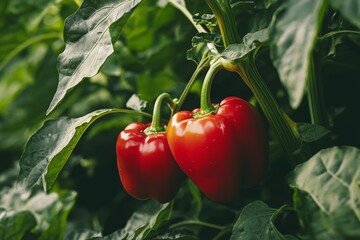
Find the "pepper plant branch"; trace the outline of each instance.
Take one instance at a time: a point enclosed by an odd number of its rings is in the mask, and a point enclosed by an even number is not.
[[[200,73],[202,71],[209,65],[209,58],[205,57],[203,58],[202,58],[194,72],[186,86],[179,99],[176,101],[174,102],[176,103],[173,109],[172,115],[173,114],[179,111],[183,104],[186,98],[189,93],[191,88],[195,82],[195,81],[197,77]]]
[[[195,23],[194,19],[193,21],[192,15],[185,6],[184,6],[180,4],[175,0],[168,0],[172,5],[183,13],[188,20],[189,20],[199,33],[206,33],[207,31],[200,25]],[[216,54],[218,53],[218,52],[214,44],[212,43],[207,43],[207,47],[211,50],[210,51]]]
[[[292,159],[294,163],[299,163],[304,161],[309,157],[306,153],[302,152],[300,136],[296,128],[296,124],[282,110],[276,100],[259,73],[255,63],[255,53],[253,52],[239,62],[233,63],[223,59],[223,65],[226,70],[230,71],[237,72],[248,86],[253,93],[261,107],[265,115],[273,129],[281,145],[290,158]]]
[[[205,0],[208,5],[215,15],[220,30],[224,45],[226,47],[231,44],[241,43],[241,39],[238,33],[234,18],[230,4],[230,0]]]
[[[216,235],[214,237],[212,240],[218,240],[222,239],[223,236],[229,232],[231,232],[233,228],[234,227],[230,225],[228,226],[223,229]]]
[[[206,30],[200,25],[196,24],[193,20],[192,15],[185,6],[182,5],[175,0],[168,0],[173,6],[182,12],[185,16],[192,24],[197,30],[199,32],[204,32],[205,34]]]
[[[296,124],[284,113],[280,107],[258,71],[255,62],[255,57],[257,52],[256,50],[244,57],[238,63],[233,63],[223,59],[224,68],[229,71],[237,72],[248,86],[258,101],[266,117],[273,128],[281,145],[290,158],[296,163],[302,162],[310,156],[302,150],[302,143],[300,139],[300,136],[296,128]],[[219,26],[225,47],[231,44],[241,43],[241,39],[237,31],[234,17],[231,10],[229,0],[205,0],[215,15]]]
[[[308,101],[311,119],[311,123],[321,125],[327,128],[331,128],[330,127],[329,119],[327,115],[323,93],[323,84],[319,67],[316,63],[319,63],[319,52],[314,52],[310,58],[310,62],[309,75],[307,80],[308,86]]]
[[[215,229],[220,230],[222,230],[226,228],[226,226],[222,226],[205,222],[197,220],[186,220],[188,221],[184,221],[176,223],[170,226],[171,229],[180,227],[188,225],[197,225],[201,226]]]
[[[352,34],[355,35],[360,35],[360,31],[348,30],[340,30],[338,31],[333,31],[328,33],[324,35],[319,38],[320,41],[326,40],[327,38],[334,37],[334,36],[343,34],[346,35]]]
[[[51,39],[55,39],[57,38],[61,39],[61,34],[57,32],[52,32],[54,33],[47,33],[36,36],[32,38],[27,39],[27,40],[19,45],[7,54],[4,58],[0,63],[0,71],[18,54],[26,48],[32,45],[33,44],[43,41]]]

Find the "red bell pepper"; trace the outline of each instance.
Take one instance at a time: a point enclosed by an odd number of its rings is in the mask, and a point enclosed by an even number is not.
[[[152,133],[147,135],[144,131],[151,124],[135,123],[131,123],[119,134],[116,145],[117,163],[119,175],[124,188],[129,194],[138,199],[144,199],[151,198],[161,203],[168,202],[174,197],[183,181],[185,176],[176,163],[169,149],[165,132]]]
[[[242,99],[235,97],[228,97],[223,100],[220,105],[215,107],[215,111],[206,115],[202,115],[199,108],[192,111],[181,111],[175,114],[170,120],[167,130],[167,137],[170,149],[177,163],[184,172],[199,188],[206,196],[215,201],[224,202],[228,202],[234,200],[237,196],[241,187],[246,187],[253,186],[259,182],[264,175],[267,166],[268,148],[267,136],[264,124],[259,114],[249,103]]]

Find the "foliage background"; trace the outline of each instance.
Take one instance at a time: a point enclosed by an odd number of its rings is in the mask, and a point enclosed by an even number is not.
[[[120,113],[104,117],[85,132],[58,178],[51,193],[46,194],[38,187],[24,193],[14,187],[19,170],[19,160],[29,137],[47,121],[61,116],[78,117],[101,108],[127,108],[128,99],[135,94],[147,103],[143,111],[151,113],[154,101],[159,93],[166,92],[179,97],[196,67],[194,62],[186,60],[186,51],[192,47],[191,42],[196,30],[180,12],[164,1],[145,1],[138,7],[125,26],[120,38],[115,44],[115,53],[108,58],[97,75],[84,81],[70,92],[59,106],[48,116],[44,115],[58,84],[57,58],[64,49],[63,31],[65,18],[74,13],[80,5],[80,1],[60,0],[3,0],[0,4],[0,167],[0,224],[0,239],[7,239],[12,234],[6,229],[13,229],[13,239],[45,239],[50,236],[57,238],[78,239],[108,235],[119,229],[128,229],[119,234],[125,238],[137,225],[133,213],[137,211],[144,220],[155,218],[155,223],[167,222],[159,231],[157,224],[145,227],[160,239],[207,239],[212,238],[229,239],[232,227],[240,215],[241,209],[249,203],[254,202],[252,207],[269,211],[260,216],[270,216],[284,204],[292,204],[293,192],[286,181],[291,166],[270,131],[270,163],[268,176],[259,187],[245,190],[239,200],[230,204],[217,204],[205,198],[191,182],[187,181],[179,192],[174,202],[164,207],[133,199],[122,188],[116,168],[115,143],[119,131],[130,122],[151,120],[142,116]],[[337,34],[317,46],[323,54],[319,68],[324,80],[326,108],[331,124],[331,145],[348,145],[360,148],[359,106],[360,39],[358,35]],[[298,122],[310,122],[307,99],[303,99],[298,107],[292,108],[289,100],[292,94],[280,81],[279,74],[272,63],[270,50],[266,49],[261,55],[258,64],[261,73],[283,109]],[[254,1],[258,8],[253,12],[240,7],[243,1],[236,1],[233,8],[241,35],[266,27],[271,20],[274,12],[283,1]],[[216,102],[229,95],[235,95],[249,100],[257,107],[257,103],[247,87],[236,74],[223,71],[216,76],[211,99]],[[333,9],[326,14],[322,36],[328,32],[345,29],[356,30],[355,26]],[[300,227],[294,211],[284,211],[276,222],[277,229],[283,234],[296,234]],[[186,100],[183,109],[198,108],[202,74]],[[204,1],[194,0],[187,4],[191,13],[211,13]],[[169,227],[181,221],[195,219],[197,223],[175,228]],[[319,150],[330,143],[320,141],[313,147]],[[216,226],[201,226],[199,220]],[[254,200],[261,200],[272,208],[265,206]],[[139,239],[148,236],[143,232]]]

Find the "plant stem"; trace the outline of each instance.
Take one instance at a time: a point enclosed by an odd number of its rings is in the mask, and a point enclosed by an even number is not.
[[[205,0],[208,5],[211,9],[215,15],[222,37],[225,48],[226,47],[231,44],[241,43],[241,39],[239,35],[235,24],[235,20],[233,15],[229,0]]]
[[[228,227],[223,227],[225,228],[221,230],[212,240],[217,240],[222,239],[223,236],[227,233],[232,231],[232,226],[226,226]]]
[[[184,6],[180,4],[175,0],[168,0],[172,5],[183,13],[188,20],[189,20],[199,33],[206,33],[207,31],[200,25],[195,23],[195,22],[192,17],[192,15],[185,6]],[[211,52],[216,53],[214,54],[218,53],[218,52],[214,44],[212,43],[208,43],[207,45]]]
[[[53,32],[55,33],[48,33],[44,34],[28,39],[24,42],[19,45],[7,54],[4,58],[0,63],[0,71],[18,54],[23,50],[28,47],[35,43],[51,39],[59,38],[60,39],[61,38],[61,34],[57,32]]]
[[[254,53],[248,55],[248,57],[243,58],[242,61],[235,64],[224,61],[222,62],[226,70],[237,72],[248,86],[258,101],[265,115],[273,129],[281,145],[290,158],[292,159],[294,163],[298,163],[302,162],[309,157],[309,156],[301,151],[301,142],[296,128],[296,124],[282,110],[276,100],[259,73],[255,63]]]
[[[195,82],[196,79],[200,72],[202,71],[208,66],[209,62],[209,58],[203,58],[199,63],[193,74],[190,79],[180,97],[174,106],[172,114],[176,113],[182,106],[191,88]]]
[[[168,0],[173,6],[182,12],[185,16],[192,24],[197,30],[199,32],[204,32],[205,34],[206,30],[200,25],[196,24],[193,20],[192,15],[185,6],[182,5],[175,0]]]
[[[202,226],[219,230],[223,230],[225,227],[226,226],[222,226],[205,222],[200,221],[196,220],[188,220],[184,221],[181,222],[177,223],[176,223],[170,226],[170,228],[176,228],[188,225],[197,225]]]
[[[319,38],[320,42],[321,41],[327,40],[326,39],[334,36],[343,34],[345,35],[347,34],[360,35],[360,32],[359,31],[347,30],[341,30],[337,31],[333,31],[326,34]]]
[[[311,121],[314,125],[315,124],[321,125],[327,128],[330,128],[329,118],[328,118],[326,110],[326,106],[323,94],[323,84],[320,70],[318,65],[319,61],[318,56],[319,58],[318,52],[314,52],[310,59],[310,63],[308,81],[308,102],[310,111]]]
[[[157,98],[154,105],[152,120],[150,127],[144,130],[145,134],[151,134],[160,132],[164,132],[165,130],[161,123],[161,108],[164,101],[165,101],[170,105],[170,109],[172,110],[174,105],[174,103],[171,97],[168,93],[161,93]]]
[[[204,80],[201,91],[200,108],[200,115],[205,115],[210,113],[214,111],[215,108],[213,106],[211,100],[211,88],[213,80],[216,74],[222,67],[222,63],[219,58],[215,58],[211,64],[209,69],[204,79]]]

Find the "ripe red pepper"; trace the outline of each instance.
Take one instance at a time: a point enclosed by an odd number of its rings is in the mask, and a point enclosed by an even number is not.
[[[119,134],[116,145],[117,163],[119,175],[124,188],[129,194],[138,199],[144,199],[151,198],[161,203],[168,202],[174,197],[183,181],[185,176],[176,163],[169,149],[165,132],[152,133],[148,135],[144,133],[145,129],[151,124],[135,123],[131,123]]]
[[[170,149],[177,163],[184,172],[199,188],[206,196],[215,201],[224,202],[228,202],[234,200],[238,194],[241,187],[248,187],[253,186],[259,182],[263,176],[267,167],[268,145],[266,132],[264,124],[259,114],[249,103],[242,99],[235,97],[228,97],[223,100],[217,108],[215,112],[204,115],[199,114],[199,108],[192,111],[181,111],[175,114],[170,120],[167,130],[167,136]]]

